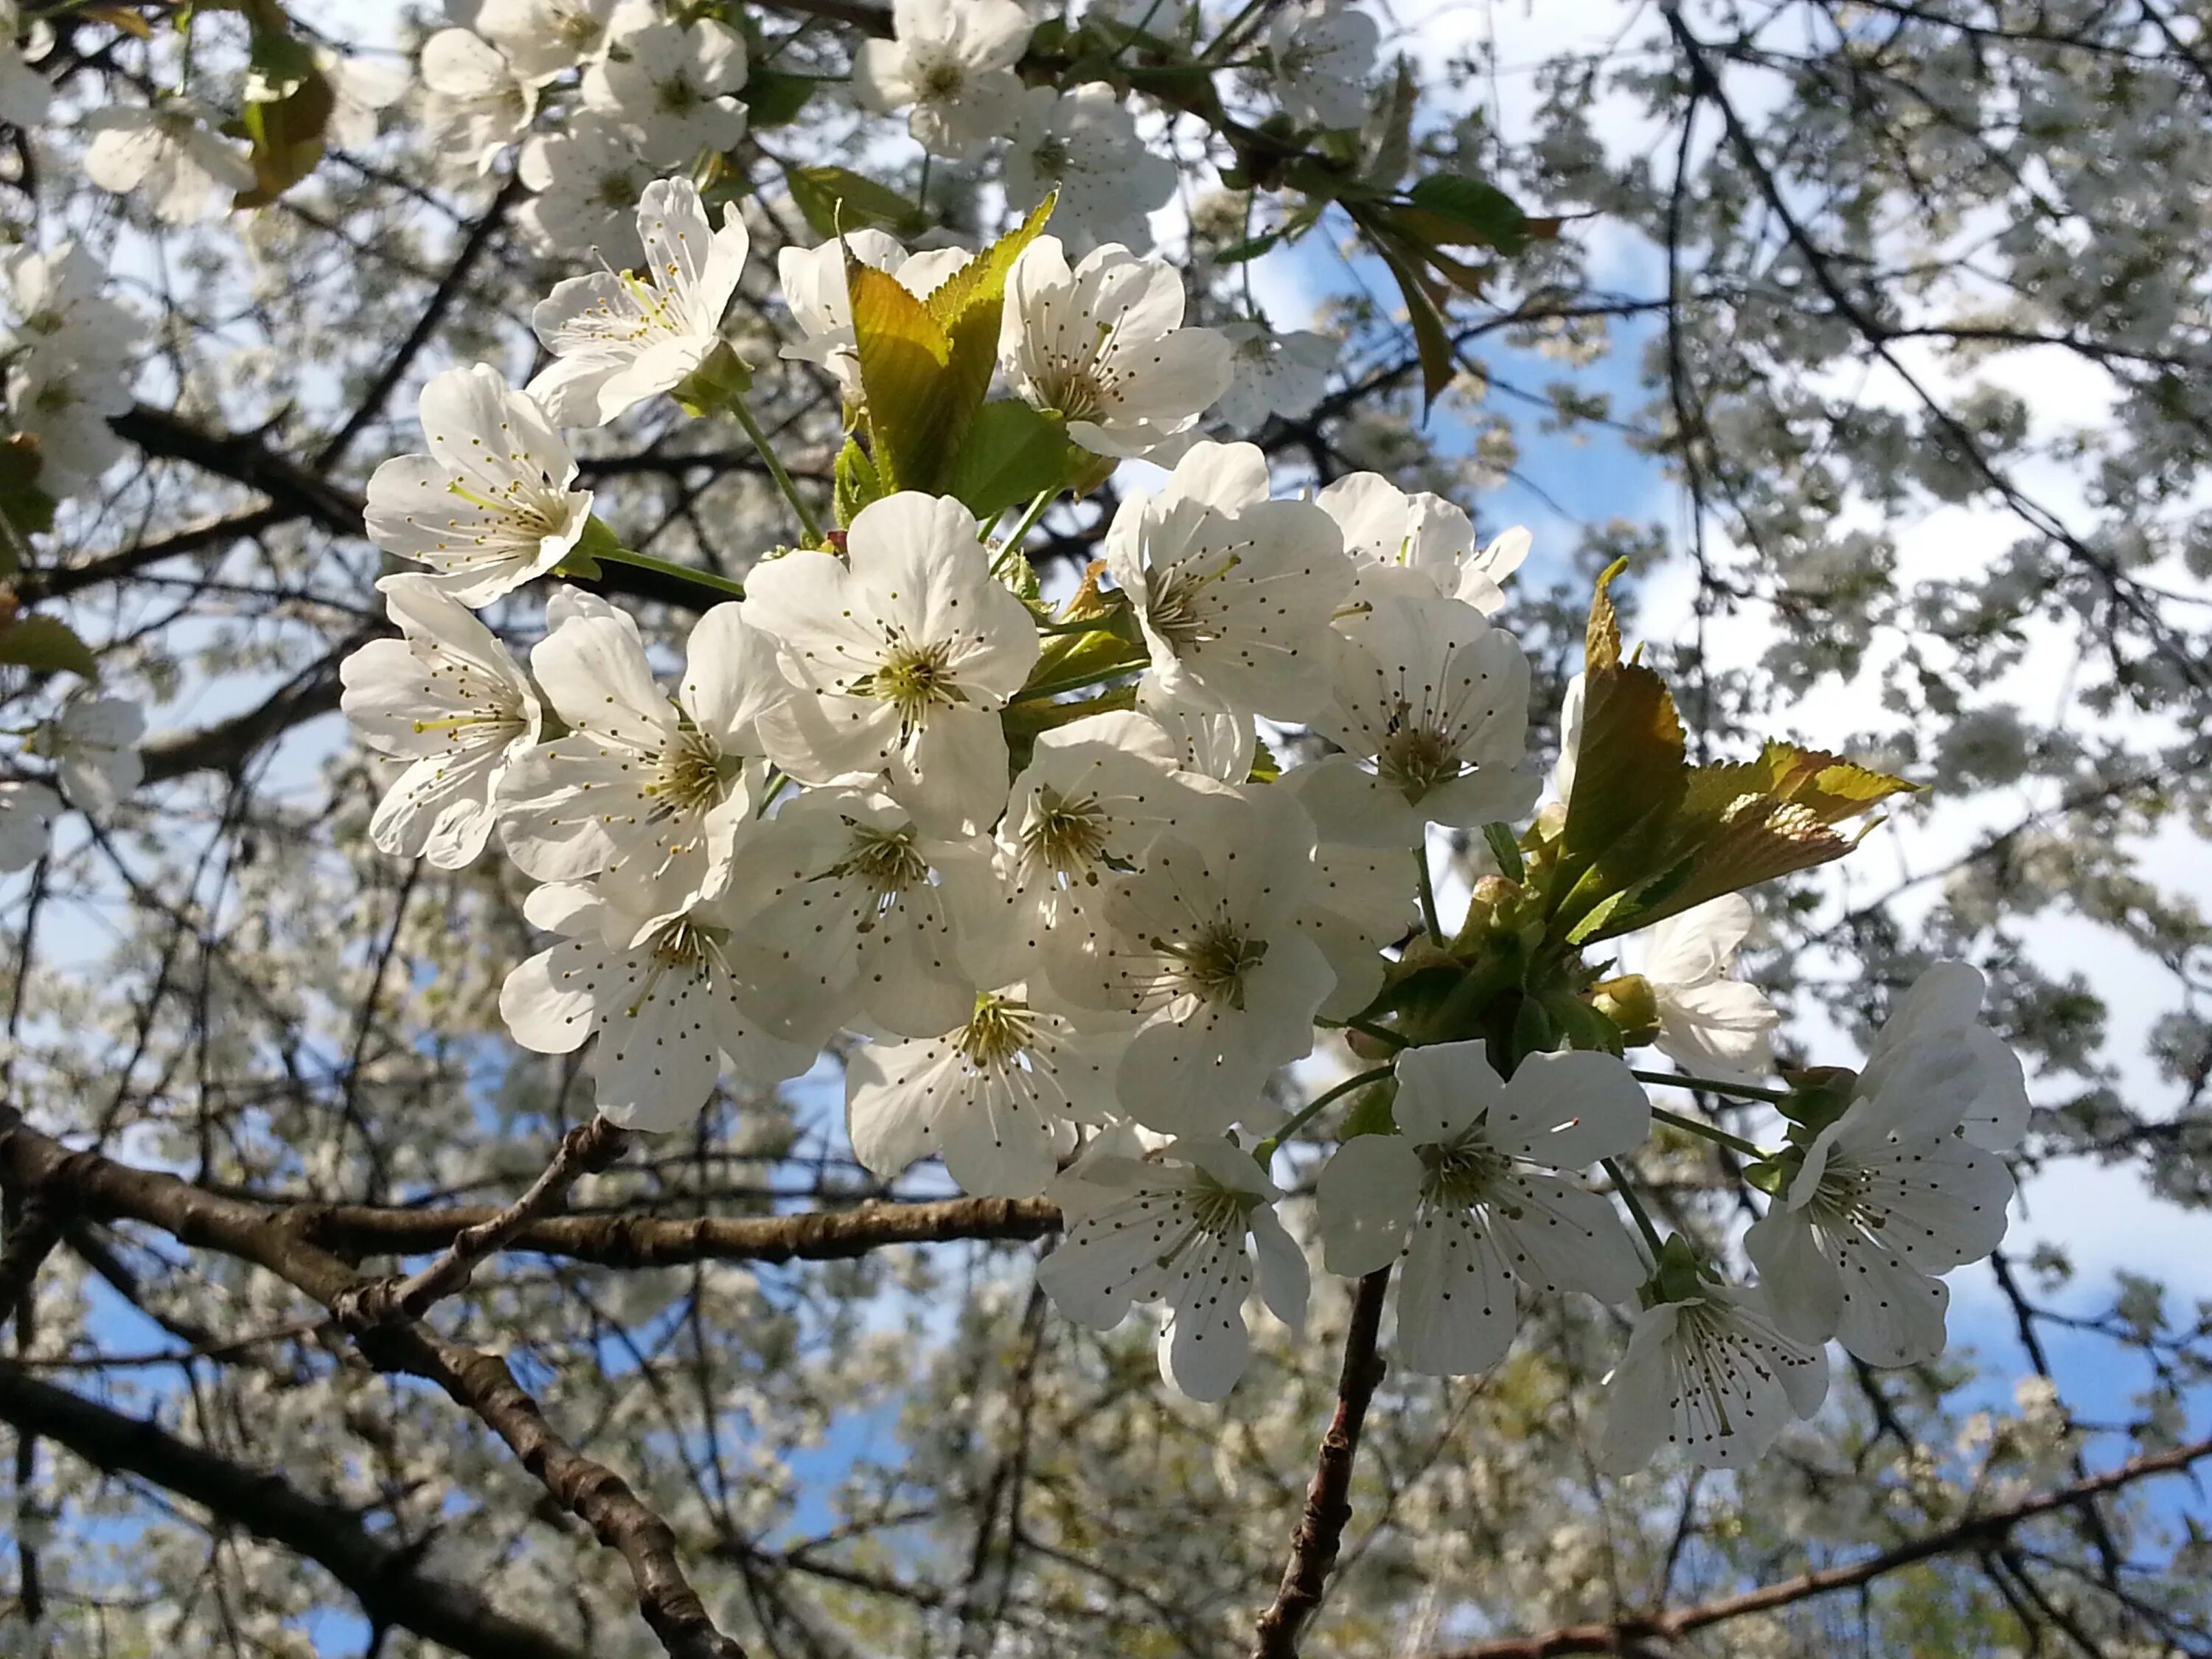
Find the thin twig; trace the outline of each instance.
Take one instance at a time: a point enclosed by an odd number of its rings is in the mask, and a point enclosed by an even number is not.
[[[1352,1512],[1349,1493],[1364,1416],[1387,1369],[1377,1352],[1380,1322],[1390,1274],[1388,1266],[1363,1278],[1353,1301],[1334,1413],[1321,1445],[1316,1468],[1291,1541],[1290,1554],[1274,1601],[1258,1620],[1253,1659],[1296,1659],[1302,1631],[1320,1606]]]

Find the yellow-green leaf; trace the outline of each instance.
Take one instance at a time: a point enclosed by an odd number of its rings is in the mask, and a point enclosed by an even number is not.
[[[844,262],[866,410],[866,417],[875,471],[884,491],[931,488],[951,457],[942,424],[941,395],[951,344],[926,306],[892,276],[862,263],[848,251]]]
[[[1016,259],[1042,230],[1056,202],[1056,193],[1048,197],[1017,228],[972,257],[932,292],[926,305],[949,342],[946,381],[940,397],[939,410],[948,455],[963,443],[968,425],[981,405],[996,366],[1006,279]]]

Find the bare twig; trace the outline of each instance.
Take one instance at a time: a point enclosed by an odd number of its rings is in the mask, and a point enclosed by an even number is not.
[[[1617,1653],[1632,1641],[1674,1640],[1693,1632],[1753,1614],[1769,1613],[1819,1596],[1866,1585],[1899,1570],[1940,1556],[1991,1550],[2027,1522],[2084,1504],[2149,1478],[2185,1471],[2212,1455],[2212,1437],[2132,1460],[2112,1469],[2003,1508],[1976,1515],[1856,1563],[1814,1571],[1737,1595],[1670,1611],[1600,1623],[1565,1626],[1534,1636],[1492,1639],[1433,1656],[1433,1659],[1558,1659],[1559,1656]]]
[[[605,1170],[622,1157],[631,1143],[629,1133],[605,1118],[595,1116],[589,1123],[565,1133],[550,1163],[520,1198],[486,1219],[462,1228],[438,1259],[411,1275],[374,1281],[348,1295],[336,1309],[342,1321],[356,1328],[391,1321],[420,1319],[436,1302],[465,1287],[478,1263],[506,1246],[531,1223],[559,1208],[571,1187],[584,1176]]]
[[[1303,1629],[1319,1607],[1351,1514],[1349,1491],[1365,1413],[1387,1368],[1377,1352],[1380,1321],[1390,1274],[1387,1267],[1362,1279],[1353,1301],[1334,1413],[1322,1442],[1317,1465],[1291,1542],[1290,1554],[1274,1601],[1259,1619],[1252,1659],[1295,1659]]]

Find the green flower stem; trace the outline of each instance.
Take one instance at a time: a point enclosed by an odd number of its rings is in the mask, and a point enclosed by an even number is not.
[[[702,588],[719,598],[744,599],[745,591],[740,582],[701,568],[677,563],[624,548],[593,545],[588,556],[598,563],[622,565],[647,570]]]
[[[1655,1268],[1662,1258],[1665,1246],[1641,1200],[1633,1189],[1623,1168],[1616,1159],[1608,1158],[1600,1161],[1616,1190],[1628,1207],[1646,1244]]]
[[[1145,659],[1109,666],[1087,668],[1079,674],[1026,685],[1011,707],[1038,702],[1064,692],[1105,684],[1109,681],[1139,671],[1145,666]]]
[[[1254,1157],[1264,1168],[1278,1148],[1331,1103],[1354,1091],[1391,1076],[1395,1066],[1387,1063],[1359,1073],[1328,1090],[1295,1114],[1279,1131],[1260,1142],[1254,1149]]]
[[[1222,56],[1232,44],[1241,30],[1271,3],[1271,0],[1248,0],[1248,3],[1224,26],[1208,47],[1199,57],[1198,62],[1201,66],[1219,67]]]
[[[1724,1131],[1716,1126],[1653,1106],[1650,1112],[1653,1118],[1666,1124],[1731,1148],[1755,1159],[1764,1160],[1771,1155],[1753,1142]]]
[[[1038,492],[1028,507],[1021,520],[994,555],[991,568],[995,577],[1009,558],[1018,554],[1030,532],[1036,526],[1059,493],[1057,489],[1048,489]]]
[[[1786,1102],[1791,1097],[1789,1091],[1689,1076],[1634,1069],[1632,1075],[1645,1083],[1687,1090],[1712,1092],[1777,1103]]]
[[[1441,948],[1445,943],[1430,868],[1425,846],[1415,849],[1413,855],[1418,873],[1419,900],[1423,921],[1430,943]]]
[[[809,547],[823,546],[825,538],[817,520],[776,455],[769,439],[740,395],[729,398],[727,406],[751,441],[778,488],[795,514]]]

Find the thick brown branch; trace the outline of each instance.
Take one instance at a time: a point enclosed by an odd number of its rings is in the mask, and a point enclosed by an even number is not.
[[[0,1420],[66,1448],[96,1468],[143,1479],[209,1510],[219,1524],[234,1525],[319,1564],[352,1595],[372,1625],[401,1627],[472,1659],[581,1659],[581,1651],[497,1610],[473,1590],[438,1579],[422,1571],[418,1548],[386,1543],[368,1530],[349,1509],[306,1495],[275,1473],[244,1467],[168,1433],[156,1424],[126,1416],[32,1377],[19,1366],[0,1360]]]
[[[2028,1521],[2093,1501],[2148,1478],[2181,1472],[2212,1455],[2212,1437],[2130,1461],[2112,1469],[2008,1506],[1976,1515],[1856,1563],[1817,1571],[1738,1595],[1661,1613],[1627,1617],[1612,1622],[1566,1626],[1531,1637],[1495,1638],[1435,1656],[1433,1659],[1558,1659],[1559,1656],[1618,1653],[1633,1642],[1674,1640],[1691,1632],[1753,1614],[1772,1612],[1815,1597],[1868,1584],[1899,1570],[1948,1554],[1990,1551]]]
[[[1059,1230],[1059,1208],[1045,1200],[963,1199],[919,1203],[872,1202],[847,1210],[761,1218],[660,1218],[623,1215],[543,1217],[529,1221],[508,1237],[505,1246],[613,1268],[661,1267],[713,1260],[764,1262],[851,1258],[888,1246],[980,1239],[1027,1240]],[[284,1223],[309,1242],[350,1255],[410,1255],[445,1248],[465,1228],[483,1224],[501,1212],[487,1206],[424,1210],[357,1206],[300,1206],[282,1212]]]
[[[1275,1599],[1258,1620],[1253,1659],[1295,1659],[1304,1628],[1319,1607],[1351,1514],[1350,1486],[1365,1414],[1387,1368],[1377,1352],[1379,1326],[1389,1278],[1387,1266],[1361,1279],[1352,1306],[1334,1413],[1321,1445],[1317,1465],[1291,1542],[1290,1554]]]

